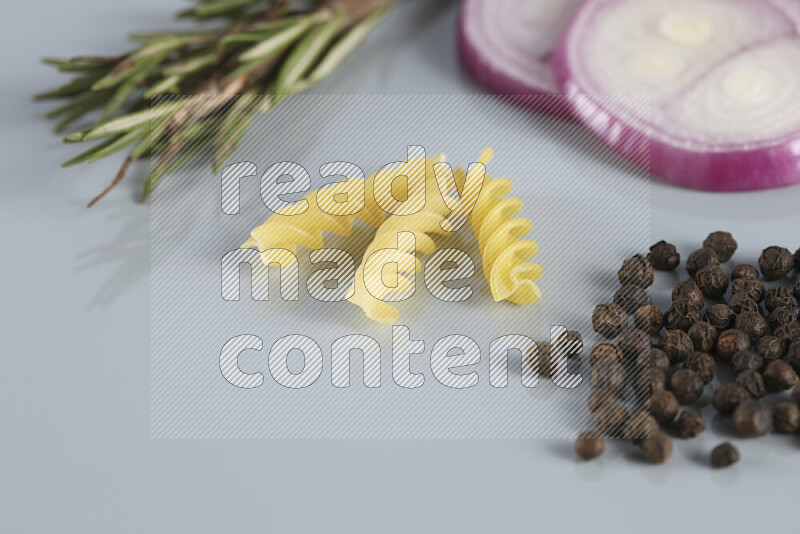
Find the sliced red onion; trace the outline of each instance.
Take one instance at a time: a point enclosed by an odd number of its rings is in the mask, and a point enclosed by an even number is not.
[[[459,51],[462,63],[467,71],[478,81],[492,92],[503,95],[550,95],[559,93],[552,66],[553,52],[557,43],[573,14],[584,0],[464,0],[461,5],[458,32]],[[553,99],[525,99],[532,106],[557,112],[559,103],[564,112],[563,102]]]
[[[578,11],[558,47],[554,66],[559,86],[571,103],[573,114],[615,150],[640,163],[648,161],[652,173],[674,183],[698,189],[724,191],[766,189],[800,182],[800,3],[796,0],[715,0],[693,1],[591,0]],[[647,95],[647,104],[636,98],[616,98],[613,105],[600,95]]]

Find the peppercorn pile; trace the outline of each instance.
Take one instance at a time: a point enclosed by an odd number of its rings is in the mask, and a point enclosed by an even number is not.
[[[720,415],[729,417],[738,434],[747,439],[771,432],[793,433],[800,429],[800,314],[800,248],[794,255],[786,248],[773,245],[763,250],[756,265],[740,264],[728,271],[720,265],[732,259],[738,244],[729,232],[713,232],[703,242],[703,246],[686,257],[685,267],[690,279],[678,282],[671,294],[671,305],[665,311],[652,304],[647,290],[654,284],[655,271],[675,271],[682,259],[675,246],[662,240],[654,245],[646,256],[638,254],[624,261],[617,274],[621,287],[609,302],[597,305],[592,317],[593,330],[608,341],[595,345],[590,355],[592,391],[588,399],[588,408],[593,414],[595,429],[580,435],[575,443],[576,454],[585,459],[597,458],[604,450],[603,436],[624,438],[636,444],[646,462],[663,463],[671,457],[673,444],[669,434],[685,439],[693,438],[705,430],[705,421],[698,411],[687,408],[696,404],[706,390],[712,391],[711,404]],[[737,462],[740,454],[731,443],[723,443],[709,453],[712,467],[727,467]]]

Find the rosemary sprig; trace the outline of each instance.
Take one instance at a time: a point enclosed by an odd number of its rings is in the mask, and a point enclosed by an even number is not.
[[[66,99],[66,103],[45,115],[56,120],[55,132],[61,132],[93,112],[99,114],[91,127],[68,134],[64,140],[71,143],[101,141],[62,165],[67,166],[95,161],[127,148],[131,148],[114,180],[88,204],[93,205],[122,180],[132,161],[151,156],[154,162],[139,199],[145,201],[163,177],[179,168],[197,153],[208,149],[213,150],[213,169],[216,174],[224,166],[256,114],[270,110],[285,96],[303,91],[330,74],[358,46],[396,0],[195,0],[195,6],[177,14],[206,25],[210,19],[219,25],[215,30],[140,33],[130,36],[141,45],[123,56],[84,56],[63,60],[46,58],[44,62],[74,76],[67,84],[36,96],[37,99]],[[189,95],[178,99],[162,95]]]

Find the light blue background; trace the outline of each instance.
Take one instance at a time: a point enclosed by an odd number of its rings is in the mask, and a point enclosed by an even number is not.
[[[789,531],[796,525],[796,483],[800,459],[797,436],[774,436],[752,441],[733,438],[725,425],[710,423],[711,430],[694,440],[677,442],[671,463],[658,467],[641,464],[633,448],[612,443],[603,458],[587,465],[576,462],[568,441],[154,441],[149,439],[149,369],[148,208],[132,202],[145,170],[137,167],[119,189],[90,211],[83,206],[116,173],[118,159],[62,171],[57,165],[74,154],[74,147],[62,145],[41,117],[47,107],[30,102],[30,94],[63,82],[63,77],[37,63],[40,56],[123,52],[125,32],[165,25],[183,2],[74,0],[69,1],[6,2],[2,20],[2,119],[0,129],[4,171],[0,227],[4,372],[0,376],[0,532],[238,532],[344,531],[359,532],[674,531],[680,527],[732,532]],[[465,93],[481,91],[461,73],[454,56],[455,3],[411,1],[396,10],[381,29],[317,93]],[[753,261],[766,244],[800,245],[800,188],[745,194],[704,194],[658,184],[653,186],[652,238],[673,240],[687,255],[710,230],[729,229],[740,242],[738,261]],[[735,439],[743,460],[733,469],[713,472],[707,465],[707,451],[723,439]]]

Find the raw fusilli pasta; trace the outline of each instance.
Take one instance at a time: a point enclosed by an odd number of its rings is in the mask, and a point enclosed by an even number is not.
[[[422,211],[409,216],[391,216],[379,227],[375,237],[365,252],[364,259],[356,272],[352,296],[350,302],[361,307],[369,319],[385,324],[394,324],[399,316],[399,311],[385,300],[397,300],[414,287],[414,276],[422,270],[422,265],[416,254],[432,254],[437,247],[430,234],[445,234],[440,222],[448,212],[442,203],[429,202]],[[382,267],[388,263],[395,265],[393,269],[383,270]]]
[[[256,248],[262,252],[272,249],[284,249],[290,251],[296,256],[298,246],[315,250],[323,247],[324,232],[330,232],[343,237],[350,237],[355,221],[360,220],[376,228],[386,219],[387,214],[379,205],[375,198],[373,185],[377,173],[365,179],[351,178],[345,181],[334,184],[319,191],[312,191],[303,197],[308,203],[308,209],[300,214],[287,215],[295,208],[282,209],[267,219],[263,224],[252,231],[249,239],[243,244],[241,248]],[[426,171],[426,176],[432,176],[432,166],[442,160],[442,156],[430,159],[413,158],[391,170],[395,174],[405,174],[411,177]],[[347,195],[348,202],[355,195],[364,195],[364,208],[353,214],[341,214],[342,205],[341,195]],[[386,191],[378,194],[385,200],[391,192]]]
[[[512,218],[522,210],[522,201],[517,198],[502,198],[511,192],[513,185],[510,179],[502,178],[492,179],[486,175],[481,193],[470,217],[470,221],[477,238],[483,261],[484,273],[489,284],[495,301],[505,300],[518,304],[530,304],[540,299],[541,293],[535,281],[541,277],[543,270],[539,264],[525,262],[538,253],[538,244],[529,240],[522,240],[532,229],[533,223],[527,218]],[[480,155],[479,162],[485,165],[492,157],[492,149],[487,149]],[[471,172],[483,172],[483,169],[476,168]]]

